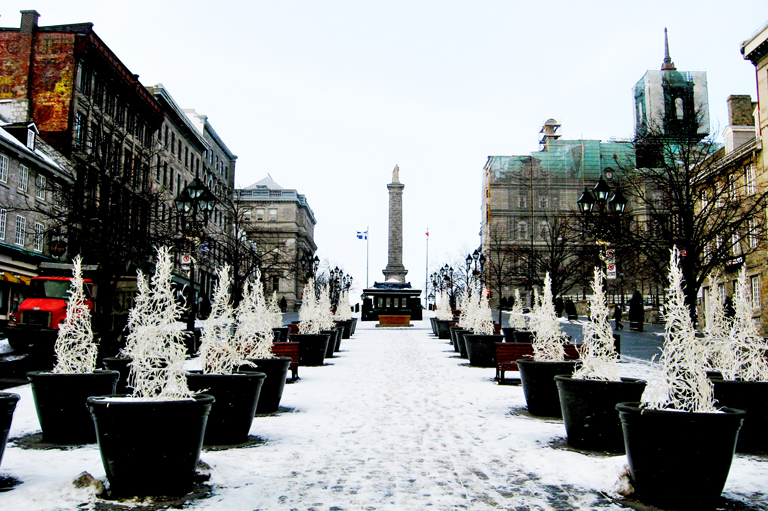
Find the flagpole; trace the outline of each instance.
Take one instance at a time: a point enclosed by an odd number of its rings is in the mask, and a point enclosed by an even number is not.
[[[428,275],[429,261],[428,257],[429,243],[429,231],[427,227],[426,236],[426,254],[425,277],[425,286],[424,290],[425,302],[425,310],[428,310],[428,297],[427,299],[428,291]]]

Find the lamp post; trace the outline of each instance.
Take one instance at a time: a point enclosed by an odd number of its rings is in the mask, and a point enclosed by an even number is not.
[[[611,197],[611,188],[601,175],[591,193],[585,185],[583,193],[577,201],[577,205],[584,221],[586,227],[595,239],[596,244],[602,248],[599,255],[600,260],[605,263],[607,267],[606,275],[608,279],[615,278],[616,272],[614,254],[612,250],[608,250],[608,246],[616,237],[612,232],[618,225],[620,228],[620,220],[626,208],[627,200],[617,185]],[[604,174],[609,180],[613,178],[613,173],[609,168]]]
[[[187,299],[190,306],[187,322],[187,331],[194,335],[197,306],[195,298],[194,267],[194,256],[203,236],[209,213],[213,211],[216,204],[216,198],[199,178],[196,178],[179,193],[175,200],[175,204],[181,223],[181,231],[184,236],[184,240],[189,243],[191,251],[188,255],[189,263],[189,286]]]

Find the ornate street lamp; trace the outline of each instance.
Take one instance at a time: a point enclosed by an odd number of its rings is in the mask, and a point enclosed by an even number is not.
[[[199,178],[196,178],[179,193],[175,200],[175,205],[181,221],[181,230],[186,241],[190,242],[189,273],[188,301],[190,306],[187,322],[187,331],[194,336],[195,322],[197,310],[197,305],[195,297],[194,268],[194,256],[200,244],[204,229],[207,223],[209,214],[213,211],[216,204],[216,198]]]

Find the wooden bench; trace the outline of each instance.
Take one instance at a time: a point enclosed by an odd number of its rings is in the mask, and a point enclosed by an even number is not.
[[[495,379],[501,383],[504,379],[504,375],[505,371],[515,371],[519,370],[516,361],[517,359],[532,358],[534,354],[533,344],[529,343],[514,343],[500,342],[496,344],[496,362],[497,366]],[[565,354],[565,360],[571,360],[578,359],[579,355],[576,344],[564,344]]]
[[[410,324],[411,316],[409,315],[382,315],[384,314],[378,316],[379,322],[375,327],[400,327],[413,326]]]
[[[280,357],[291,357],[291,362],[289,366],[292,374],[292,381],[295,381],[299,379],[298,373],[299,361],[299,344],[295,342],[275,342],[272,346],[271,350],[274,355]]]

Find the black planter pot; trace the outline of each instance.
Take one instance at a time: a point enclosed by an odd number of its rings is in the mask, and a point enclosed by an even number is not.
[[[336,325],[343,327],[343,331],[342,336],[343,339],[348,339],[351,337],[352,333],[353,319],[343,320],[336,321]]]
[[[328,343],[326,345],[325,358],[332,358],[334,355],[335,347],[337,342],[337,338],[338,332],[334,329],[329,330],[321,330],[320,335],[326,335],[326,333],[329,337]]]
[[[746,411],[746,416],[739,434],[735,452],[746,453],[768,453],[768,414],[768,382],[760,381],[753,382],[745,381],[734,381],[712,378],[714,386],[714,395],[717,405]]]
[[[323,365],[325,356],[327,352],[328,344],[330,341],[330,334],[291,334],[290,341],[299,343],[299,364],[302,366],[319,366]]]
[[[456,335],[459,330],[463,330],[463,327],[454,326],[450,326],[449,331],[450,339],[456,353],[460,353],[459,343],[457,339],[457,335]]]
[[[459,349],[460,357],[466,359],[468,358],[467,347],[465,340],[465,334],[471,334],[471,330],[461,329],[455,332],[456,341]]]
[[[200,371],[188,371],[187,376],[188,385],[191,391],[203,392],[215,398],[208,417],[204,440],[204,444],[209,445],[237,444],[246,442],[256,410],[262,386],[266,377],[265,373],[257,372],[239,371],[232,374],[204,374]]]
[[[450,328],[450,324],[453,321],[445,320],[436,320],[437,331],[437,335],[439,339],[451,339]]]
[[[290,327],[280,327],[278,328],[273,328],[274,336],[274,342],[287,342],[290,331]]]
[[[430,317],[430,323],[433,334],[433,335],[437,336],[438,335],[437,330],[437,326],[436,321],[437,321],[436,317]]]
[[[496,367],[496,343],[500,342],[504,339],[504,335],[478,335],[466,333],[464,337],[470,365],[478,367]]]
[[[105,396],[113,394],[120,374],[116,371],[97,370],[93,373],[77,374],[64,374],[36,371],[27,373],[27,377],[30,381],[38,417],[42,431],[42,439],[44,443],[67,444],[96,443],[96,434],[93,423],[88,412],[87,399],[92,396]]]
[[[517,330],[514,332],[515,342],[522,343],[533,343],[533,332],[529,330]]]
[[[554,376],[559,395],[561,409],[569,445],[576,448],[598,451],[624,453],[624,442],[620,419],[616,411],[616,405],[621,402],[639,401],[645,388],[645,381],[623,377],[620,381],[595,380],[589,379],[578,379],[563,375]]]
[[[340,350],[341,340],[342,342],[344,331],[344,327],[342,326],[337,326],[336,329],[338,330],[338,334],[336,338],[335,349],[334,347],[334,352],[339,352]]]
[[[562,417],[558,391],[554,376],[559,375],[570,376],[574,370],[576,361],[536,361],[529,359],[518,359],[517,362],[524,393],[529,413],[534,416],[557,417]]]
[[[255,414],[262,414],[273,413],[277,411],[282,397],[289,368],[291,361],[291,357],[276,357],[267,359],[248,359],[254,366],[243,366],[239,368],[242,371],[255,371],[266,374],[266,378],[263,382]]]
[[[352,326],[351,335],[354,335],[355,332],[358,319],[359,318],[353,318],[352,321]]]
[[[504,342],[515,342],[514,333],[517,329],[513,327],[505,327],[500,330],[502,330],[502,334],[504,337]]]
[[[120,374],[115,389],[115,394],[127,394],[131,392],[133,388],[128,385],[128,381],[132,359],[127,357],[107,357],[102,360],[105,370],[116,371]]]
[[[746,414],[740,410],[724,408],[722,413],[702,413],[656,410],[641,410],[637,402],[621,403],[616,406],[621,419],[628,462],[635,492],[645,502],[658,505],[666,509],[681,507],[692,509],[712,508],[724,487],[730,468],[740,427]]]
[[[3,456],[14,412],[16,405],[20,398],[19,395],[11,393],[0,392],[0,467],[1,465]]]
[[[135,496],[184,495],[192,489],[195,470],[202,446],[208,415],[214,400],[210,395],[201,394],[192,399],[172,401],[156,401],[132,399],[117,400],[95,397],[88,398],[88,405],[97,431],[100,453],[113,496]]]

